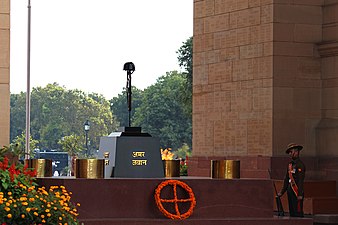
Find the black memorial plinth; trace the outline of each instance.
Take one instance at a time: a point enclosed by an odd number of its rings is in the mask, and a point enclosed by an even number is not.
[[[160,139],[152,137],[149,133],[142,133],[140,127],[123,127],[117,132],[113,132],[109,136],[101,137],[99,149],[99,157],[105,159],[105,178],[113,177],[138,178],[159,178],[164,177],[164,171],[160,153],[159,140]]]

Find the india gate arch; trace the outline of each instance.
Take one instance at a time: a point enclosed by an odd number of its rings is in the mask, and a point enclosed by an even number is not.
[[[280,176],[281,162],[284,158],[284,148],[290,141],[305,145],[302,154],[309,166],[310,173],[314,178],[338,180],[337,152],[338,119],[338,0],[294,0],[193,0],[194,9],[193,92],[193,155],[189,163],[189,175],[210,176],[210,159],[236,158],[241,160],[241,177],[267,177],[267,168],[273,169],[276,177]],[[10,110],[10,0],[0,0],[0,146],[9,144]]]
[[[193,156],[189,163],[189,175],[210,176],[210,159],[241,159],[241,177],[268,177],[268,169],[272,169],[274,177],[280,178],[284,174],[285,148],[288,143],[295,142],[305,146],[302,155],[308,165],[308,179],[338,179],[338,153],[338,1],[319,0],[315,1],[300,0],[296,1],[250,0],[194,0],[193,82]]]

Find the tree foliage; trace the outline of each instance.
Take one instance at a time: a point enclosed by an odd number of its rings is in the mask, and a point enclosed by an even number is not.
[[[179,95],[180,101],[184,110],[184,112],[191,116],[192,114],[192,96],[193,74],[193,37],[191,37],[186,40],[176,53],[178,54],[178,58],[179,66],[185,70],[182,74],[185,79],[185,85],[183,85],[180,91]]]
[[[60,144],[63,151],[68,153],[69,156],[77,156],[82,152],[83,148],[83,138],[77,135],[71,134],[73,135],[66,136],[61,138],[58,143]]]
[[[14,155],[18,157],[18,159],[24,159],[25,155],[26,143],[26,138],[25,131],[22,132],[22,133],[14,138],[9,146],[3,146],[2,149],[3,150],[6,152],[10,152]],[[36,140],[34,140],[30,135],[29,145],[30,143],[30,149],[33,150],[34,150],[39,142]],[[33,151],[31,151],[29,156],[33,156]]]
[[[101,95],[95,94],[86,94],[79,90],[68,90],[56,83],[49,84],[45,87],[41,87],[33,88],[31,95],[31,134],[34,139],[39,141],[39,147],[42,149],[60,149],[59,140],[63,137],[71,135],[85,136],[83,125],[86,120],[91,121],[91,128],[88,134],[88,138],[91,144],[90,148],[97,149],[99,144],[99,138],[106,135],[118,127],[115,119],[114,119],[110,110],[110,103]],[[25,129],[25,93],[11,94],[11,141]]]
[[[160,138],[160,143],[162,148],[170,147],[174,149],[181,147],[183,143],[187,143],[191,146],[191,118],[183,112],[182,106],[178,98],[181,88],[185,85],[185,81],[181,74],[176,71],[172,71],[163,76],[158,78],[157,82],[144,90],[142,98],[142,103],[136,110],[134,118],[134,125],[142,127],[143,131],[150,133],[153,136]]]

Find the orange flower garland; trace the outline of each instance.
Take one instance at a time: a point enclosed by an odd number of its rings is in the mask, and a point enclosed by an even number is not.
[[[174,220],[182,220],[187,218],[191,216],[193,212],[194,207],[196,206],[196,202],[194,194],[192,190],[186,183],[176,180],[168,180],[159,184],[157,188],[155,189],[155,193],[154,197],[155,197],[156,204],[159,209],[165,216]],[[167,186],[169,186],[167,185],[173,186],[174,198],[175,199],[161,199],[160,195],[163,188]],[[178,205],[179,202],[191,202],[190,207],[188,211],[182,214],[179,210]],[[177,192],[177,186],[179,186],[183,189],[189,194],[189,198],[187,199],[178,199]],[[175,208],[176,214],[171,213],[166,210],[163,206],[162,202],[173,203],[175,204]]]

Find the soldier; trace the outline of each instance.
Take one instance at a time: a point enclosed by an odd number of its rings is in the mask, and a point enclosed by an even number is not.
[[[289,162],[282,189],[278,194],[279,198],[281,196],[287,191],[289,210],[291,217],[303,217],[303,208],[304,192],[303,187],[305,175],[305,166],[303,162],[299,159],[300,152],[303,148],[303,146],[291,143],[287,146],[286,153],[289,154],[292,160]]]

